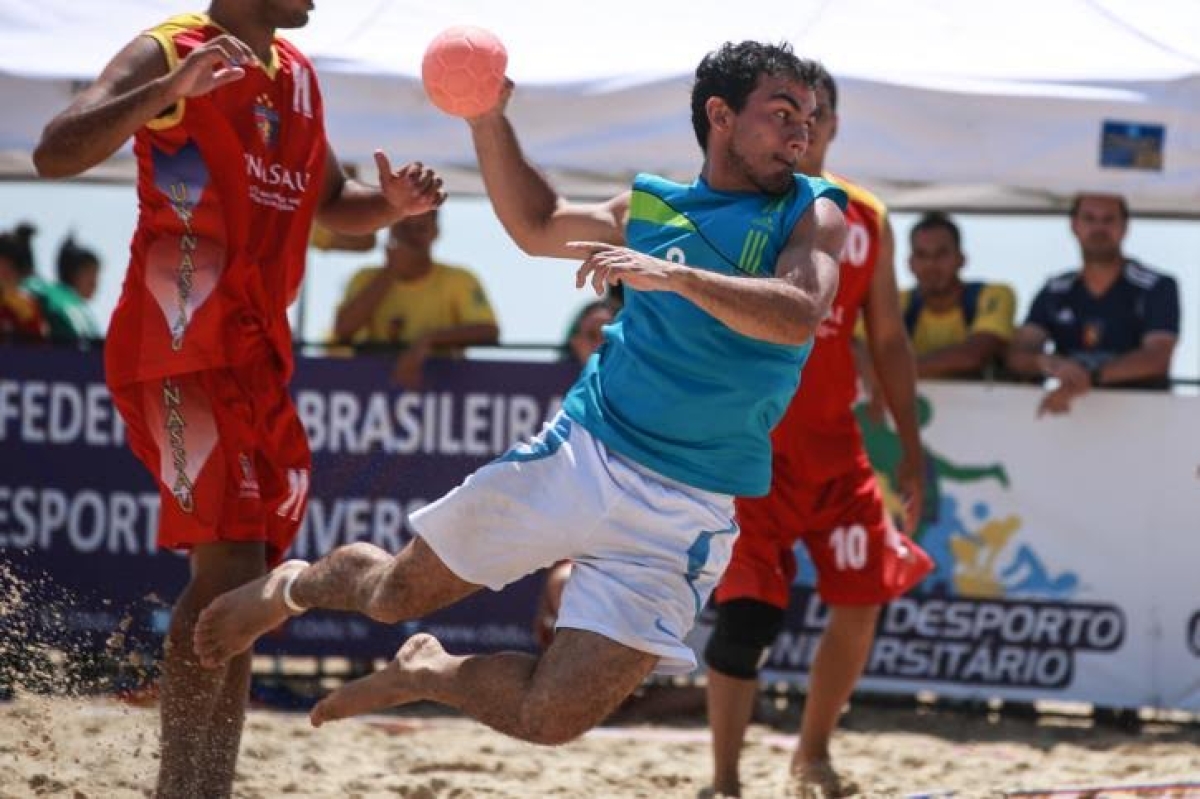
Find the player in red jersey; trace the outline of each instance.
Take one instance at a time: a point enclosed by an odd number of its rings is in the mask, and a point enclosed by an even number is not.
[[[757,694],[757,675],[782,624],[796,570],[793,546],[802,539],[817,567],[819,594],[832,611],[812,665],[799,744],[792,763],[792,773],[809,793],[838,795],[844,788],[830,764],[829,743],[837,719],[868,659],[880,606],[916,585],[932,567],[930,559],[892,525],[852,411],[858,385],[852,338],[860,308],[864,311],[869,350],[905,452],[894,485],[907,500],[905,525],[911,530],[921,515],[923,469],[915,402],[915,365],[901,314],[893,265],[893,236],[884,205],[867,191],[823,170],[826,151],[837,130],[836,84],[827,72],[818,80],[817,103],[809,147],[799,163],[803,173],[826,176],[846,189],[851,199],[846,215],[849,230],[841,264],[839,288],[831,313],[820,328],[801,386],[773,435],[773,483],[768,497],[737,500],[737,519],[741,529],[730,565],[716,590],[717,622],[705,652],[708,669],[708,706],[714,753],[714,791],[727,796],[740,796],[739,757]]]
[[[379,188],[347,179],[326,140],[321,94],[311,62],[275,30],[304,26],[313,7],[310,0],[213,0],[207,13],[178,16],[134,38],[45,130],[33,159],[41,176],[75,175],[108,158],[132,136],[138,165],[139,219],[121,299],[113,315],[106,351],[106,378],[126,424],[131,447],[158,480],[161,497],[159,545],[189,550],[191,575],[174,608],[165,648],[162,688],[162,751],[158,787],[159,796],[229,796],[248,692],[250,654],[216,670],[201,669],[192,649],[194,620],[211,599],[261,575],[290,545],[306,507],[311,459],[306,437],[286,389],[292,368],[292,346],[286,311],[300,286],[312,218],[341,233],[365,233],[437,207],[444,198],[439,178],[417,163],[396,170],[378,152]]]

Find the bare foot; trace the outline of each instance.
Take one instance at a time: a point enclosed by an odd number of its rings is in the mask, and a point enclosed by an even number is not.
[[[793,767],[791,778],[792,795],[806,799],[839,799],[856,795],[861,792],[859,786],[838,774],[829,761],[816,761]]]
[[[406,640],[390,663],[382,669],[368,676],[346,683],[318,703],[310,713],[310,721],[314,727],[333,721],[427,698],[426,677],[446,664],[448,657],[438,640],[431,635],[419,633]]]
[[[216,597],[201,613],[193,633],[193,646],[202,666],[209,668],[219,667],[232,658],[250,648],[258,637],[285,621],[290,614],[283,600],[283,582],[292,574],[307,568],[309,564],[301,560],[293,560],[282,563],[265,576]]]

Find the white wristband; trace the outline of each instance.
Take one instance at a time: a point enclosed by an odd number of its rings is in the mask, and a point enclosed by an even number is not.
[[[308,609],[294,601],[292,595],[292,586],[303,570],[296,570],[287,576],[283,585],[282,592],[282,599],[289,612],[293,615],[301,615]]]

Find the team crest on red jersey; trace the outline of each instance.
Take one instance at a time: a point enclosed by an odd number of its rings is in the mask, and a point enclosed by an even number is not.
[[[256,128],[264,144],[268,147],[272,147],[277,139],[280,122],[279,116],[267,94],[261,94],[256,100],[253,111]]]

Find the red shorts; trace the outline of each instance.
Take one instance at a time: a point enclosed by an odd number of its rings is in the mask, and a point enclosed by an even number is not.
[[[816,567],[818,592],[826,604],[859,605],[883,604],[905,593],[922,580],[934,567],[928,555],[896,528],[886,512],[875,475],[868,467],[817,484],[789,480],[778,470],[768,497],[736,500],[736,514],[741,531],[734,548],[732,560],[715,592],[718,603],[740,598],[756,599],[786,609],[797,568],[793,547],[802,539]]]
[[[124,421],[131,449],[158,481],[161,501],[157,544],[163,548],[191,549],[194,545],[219,541],[266,542],[269,564],[279,562],[298,531],[308,497],[311,455],[306,436],[285,384],[282,371],[271,361],[246,366],[194,372],[110,389],[115,403]]]

